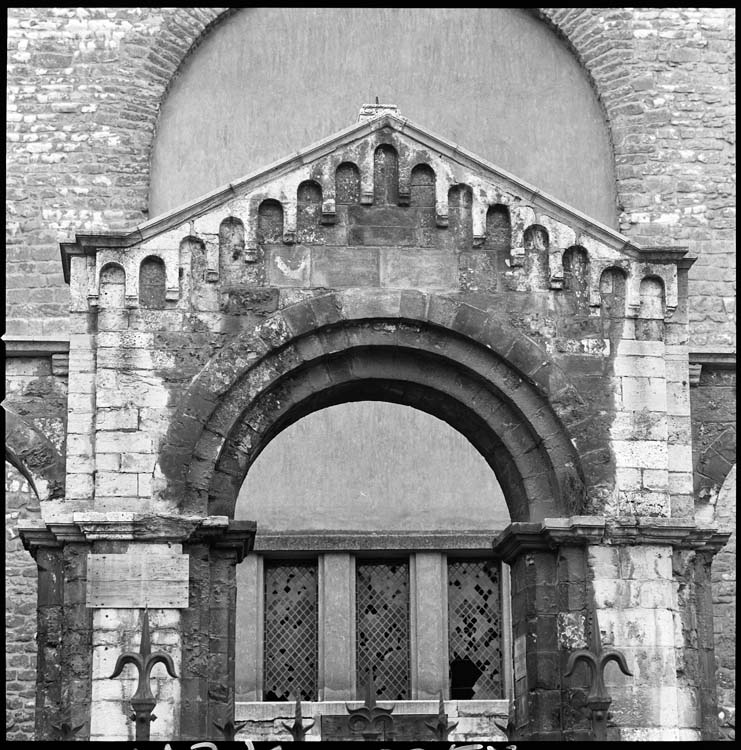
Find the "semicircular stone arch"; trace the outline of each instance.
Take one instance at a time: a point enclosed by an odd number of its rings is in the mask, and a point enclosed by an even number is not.
[[[319,409],[353,400],[382,400],[412,406],[439,417],[462,433],[490,464],[505,494],[513,521],[536,521],[583,511],[587,478],[560,415],[569,419],[568,410],[558,406],[573,389],[540,346],[490,313],[438,294],[351,290],[300,301],[272,315],[251,336],[235,339],[207,365],[186,394],[160,451],[159,466],[167,478],[166,500],[179,503],[182,512],[231,516],[248,468],[272,438],[295,421]]]

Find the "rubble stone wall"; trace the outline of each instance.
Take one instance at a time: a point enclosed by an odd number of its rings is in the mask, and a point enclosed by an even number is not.
[[[10,740],[22,740],[33,738],[36,700],[36,616],[37,572],[35,562],[24,549],[16,528],[19,520],[39,517],[40,513],[38,499],[26,479],[11,465],[6,461],[5,470],[5,558],[6,604],[5,617],[6,639],[6,738]]]

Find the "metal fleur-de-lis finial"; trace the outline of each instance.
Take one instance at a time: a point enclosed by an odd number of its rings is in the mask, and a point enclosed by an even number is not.
[[[458,725],[458,722],[448,724],[448,716],[445,709],[443,694],[440,690],[438,717],[436,722],[425,722],[425,724],[433,733],[437,741],[447,741],[449,733]]]
[[[314,725],[316,721],[312,720],[305,725],[303,721],[300,697],[296,697],[294,720],[292,724],[289,724],[282,722],[284,728],[291,734],[293,741],[305,741],[305,737],[308,732]]]
[[[139,653],[127,652],[119,656],[114,672],[109,679],[117,678],[127,664],[133,664],[137,669],[139,678],[136,692],[130,700],[131,705],[134,710],[133,718],[136,722],[136,741],[148,741],[150,736],[150,724],[156,717],[152,714],[156,701],[150,689],[150,677],[152,669],[157,663],[163,663],[170,677],[177,678],[172,658],[164,652],[151,653],[151,642],[148,615],[148,609],[144,609],[141,616],[142,624],[142,632]]]
[[[564,676],[568,677],[572,675],[577,664],[583,662],[588,665],[590,672],[590,685],[586,703],[591,712],[592,725],[595,741],[606,741],[606,729],[608,709],[612,701],[611,696],[607,693],[604,682],[604,671],[609,661],[615,661],[626,676],[633,676],[627,665],[624,654],[616,649],[603,649],[599,635],[593,627],[592,638],[594,650],[584,649],[579,649],[570,655]]]
[[[394,740],[394,720],[391,715],[394,709],[387,709],[376,706],[375,691],[372,669],[369,669],[366,687],[366,700],[364,706],[352,710],[346,703],[346,709],[350,715],[348,722],[351,733],[361,732],[365,740],[381,739],[388,740]]]
[[[67,741],[72,741],[75,739],[75,735],[84,727],[84,721],[83,723],[73,727],[69,721],[63,721],[58,724],[52,725],[51,726],[58,734],[58,740]]]
[[[223,734],[226,741],[234,741],[236,736],[242,728],[249,723],[247,720],[243,721],[233,722],[231,719],[222,725],[213,721],[213,725]]]

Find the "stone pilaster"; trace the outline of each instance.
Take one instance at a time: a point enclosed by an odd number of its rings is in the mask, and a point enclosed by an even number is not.
[[[562,529],[556,528],[552,537],[543,523],[513,523],[495,541],[494,552],[511,566],[515,704],[515,738],[526,740],[586,739],[588,735],[588,727],[583,716],[574,712],[575,692],[581,683],[565,682],[563,676],[571,650],[586,647],[589,626],[585,574],[584,546],[593,527],[586,523],[580,534],[571,534],[569,538],[557,538]]]
[[[189,606],[182,614],[182,667],[183,673],[180,735],[182,739],[224,738],[213,724],[223,725],[234,720],[236,611],[236,566],[252,547],[255,531],[255,523],[247,521],[229,521],[224,517],[213,517],[200,525],[189,538],[185,548],[190,557]]]
[[[608,739],[699,739],[713,734],[714,721],[708,718],[715,710],[712,686],[712,610],[706,571],[709,559],[728,537],[711,529],[698,529],[690,519],[634,518],[609,521],[601,517],[576,517],[565,519],[547,519],[541,524],[514,523],[497,538],[493,551],[512,566],[516,731],[519,739],[588,739],[587,727],[578,709],[588,685],[580,683],[578,673],[566,682],[562,677],[569,654],[578,649],[616,648],[625,654],[632,678],[608,665],[604,682],[611,697],[612,726],[608,726]],[[686,664],[698,678],[692,684],[682,677]]]
[[[76,739],[117,740],[133,739],[134,726],[127,718],[138,677],[131,668],[114,681],[109,678],[122,651],[137,651],[141,640],[140,613],[146,606],[151,614],[152,649],[171,654],[179,678],[169,678],[155,669],[158,722],[152,728],[152,739],[220,737],[212,722],[224,723],[233,716],[236,589],[235,566],[252,544],[256,524],[249,522],[231,522],[225,517],[196,518],[170,517],[125,513],[111,514],[79,513],[66,522],[21,526],[20,535],[39,563],[39,657],[37,739],[58,739],[57,727],[65,723],[78,728]],[[183,572],[183,542],[189,555]]]
[[[37,740],[59,740],[59,728],[64,724],[77,728],[76,739],[88,740],[90,733],[92,639],[91,616],[85,605],[87,569],[86,560],[89,545],[74,523],[57,522],[48,526],[42,522],[18,526],[25,547],[35,556],[39,571],[38,600],[37,709],[35,735]]]

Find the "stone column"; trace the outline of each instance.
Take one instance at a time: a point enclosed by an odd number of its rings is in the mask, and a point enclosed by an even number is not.
[[[86,607],[87,563],[91,545],[84,541],[67,542],[63,548],[64,557],[63,600],[63,638],[61,646],[61,657],[62,699],[72,727],[83,725],[76,739],[86,739],[90,738],[92,711],[91,698],[92,684],[93,632],[92,611]]]
[[[126,667],[119,678],[110,679],[119,655],[125,651],[139,652],[141,641],[141,611],[148,608],[152,650],[170,654],[179,677],[169,677],[161,666],[154,667],[157,722],[152,725],[152,739],[223,737],[213,724],[233,721],[236,588],[235,565],[253,544],[255,524],[248,521],[230,521],[227,517],[189,518],[138,513],[86,513],[74,513],[68,522],[29,524],[19,529],[22,538],[39,562],[39,655],[37,739],[59,739],[58,727],[65,723],[76,730],[75,739],[126,740],[135,737],[130,702],[139,681],[135,667]]]
[[[690,518],[617,518],[606,522],[603,543],[588,548],[597,614],[603,646],[620,649],[624,654],[634,677],[627,677],[612,667],[605,671],[605,685],[612,698],[613,738],[623,740],[697,740],[713,726],[703,727],[702,712],[718,712],[708,704],[715,703],[712,677],[703,677],[698,645],[700,633],[694,557],[686,552],[702,547],[710,554],[721,546],[728,537],[709,529],[698,529]],[[705,659],[712,648],[712,641],[705,632]],[[708,606],[703,618],[712,618],[712,607]],[[706,631],[713,626],[704,619]]]
[[[182,612],[182,674],[180,738],[186,740],[213,738],[218,740],[224,737],[214,724],[222,726],[234,719],[236,618],[236,566],[253,546],[256,523],[248,521],[228,521],[227,517],[214,517],[203,521],[190,536],[184,550],[189,554],[189,607]]]
[[[35,555],[38,568],[37,654],[35,740],[53,739],[55,734],[51,726],[59,723],[62,704],[59,649],[62,639],[63,603],[63,564],[61,548],[57,547],[54,540],[54,546],[37,548]]]
[[[210,600],[211,577],[209,547],[206,542],[194,542],[184,545],[184,551],[189,557],[189,607],[182,612],[181,626],[183,639],[182,651],[181,716],[180,728],[182,740],[204,739],[211,735],[207,723],[208,689],[208,671]]]
[[[210,576],[209,619],[208,686],[208,732],[206,736],[216,739],[224,739],[221,733],[215,725],[223,726],[230,721],[234,721],[236,589],[236,565],[241,559],[236,548],[224,548],[214,544],[210,551]]]
[[[711,576],[712,560],[716,550],[696,551],[694,558],[694,597],[697,621],[698,655],[699,666],[698,684],[701,739],[713,741],[720,739],[719,731],[718,700],[716,681],[715,648],[713,620],[713,596]]]
[[[589,739],[590,732],[584,705],[590,683],[584,669],[564,679],[568,657],[578,649],[587,649],[598,657],[604,648],[623,652],[632,675],[626,676],[610,661],[603,672],[606,690],[612,700],[608,739],[633,740],[698,739],[712,735],[715,722],[709,717],[717,711],[713,697],[712,614],[707,582],[708,558],[724,544],[728,536],[709,529],[698,529],[690,518],[611,518],[582,516],[562,519],[546,519],[542,524],[514,523],[495,541],[494,553],[512,565],[512,579],[516,729],[518,739]]]
[[[86,559],[89,546],[75,524],[60,522],[47,525],[43,522],[27,523],[18,527],[25,548],[35,557],[38,566],[37,659],[36,740],[59,740],[63,723],[77,729],[74,739],[89,740],[90,730],[92,640],[92,619],[86,607]]]
[[[577,544],[553,540],[542,523],[513,523],[495,540],[493,553],[511,566],[511,578],[515,712],[515,739],[527,740],[586,739],[585,720],[572,712],[574,686],[562,679],[571,649],[585,647],[588,626],[583,549]]]

